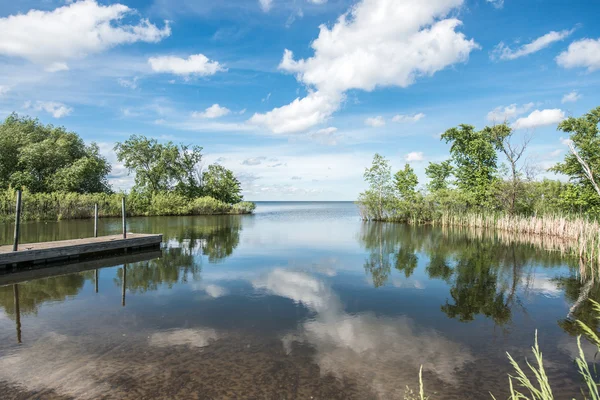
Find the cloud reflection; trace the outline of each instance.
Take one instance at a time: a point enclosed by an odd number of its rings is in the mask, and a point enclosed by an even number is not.
[[[299,328],[298,332],[285,335],[282,339],[284,347],[289,354],[293,351],[295,343],[308,343],[316,349],[315,361],[321,369],[322,374],[331,374],[339,378],[349,378],[369,387],[380,398],[401,398],[406,384],[413,381],[421,364],[425,371],[433,372],[441,381],[451,384],[456,383],[456,372],[474,360],[468,349],[461,345],[445,338],[434,330],[418,327],[409,317],[383,317],[370,312],[353,315],[344,312],[340,299],[325,283],[303,272],[276,269],[267,275],[253,282],[254,286],[301,303],[317,314],[314,319],[305,321]]]

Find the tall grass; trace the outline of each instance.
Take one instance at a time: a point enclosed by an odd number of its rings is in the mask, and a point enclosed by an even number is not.
[[[176,193],[167,192],[154,194],[150,196],[135,194],[126,195],[121,193],[111,194],[45,193],[35,193],[24,192],[22,200],[22,220],[53,220],[94,218],[94,204],[99,205],[99,217],[119,217],[121,213],[121,199],[125,196],[128,216],[191,215],[249,214],[253,212],[256,204],[249,202],[243,202],[231,205],[209,197],[201,197],[190,199]],[[13,190],[0,191],[0,222],[8,222],[14,220],[15,216],[16,198]]]
[[[524,216],[500,214],[476,214],[443,214],[440,219],[432,222],[444,226],[458,226],[488,230],[494,230],[513,234],[515,239],[523,241],[523,238],[532,243],[538,242],[543,243],[545,237],[554,242],[553,248],[560,247],[562,253],[578,257],[580,261],[582,278],[587,279],[594,279],[600,276],[600,222],[581,217],[570,217],[555,215],[533,216]]]
[[[555,400],[550,381],[545,371],[543,356],[537,340],[537,330],[535,336],[532,352],[535,360],[533,364],[526,360],[526,366],[525,370],[507,351],[507,357],[515,373],[508,375],[508,381],[510,400]],[[598,378],[595,374],[597,368],[590,369],[581,345],[581,335],[577,338],[578,354],[575,363],[585,386],[580,390],[585,400],[600,400],[600,394]],[[422,379],[422,366],[419,375],[419,393],[417,394],[408,387],[404,400],[420,400],[431,399],[424,394],[424,387]],[[595,345],[600,353],[600,339],[595,331],[578,319],[577,323],[582,329],[588,339]],[[590,298],[596,318],[600,319],[600,304]],[[490,392],[491,399],[497,400],[495,396]]]

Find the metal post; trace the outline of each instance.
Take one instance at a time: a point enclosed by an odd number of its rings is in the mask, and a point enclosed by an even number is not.
[[[96,269],[95,272],[95,293],[98,293],[99,284],[98,283],[99,276],[98,269]]]
[[[94,207],[94,237],[98,237],[98,204],[96,203]]]
[[[18,285],[14,283],[13,287],[14,301],[15,313],[15,317],[17,336],[17,341],[20,345],[22,343],[21,334],[21,322],[20,315],[19,296]]]
[[[122,200],[122,221],[123,233],[123,237],[125,240],[127,236],[126,231],[126,208],[125,197],[123,197]]]
[[[13,251],[17,251],[18,249],[20,230],[20,221],[22,202],[22,194],[21,190],[17,190],[16,210],[15,225],[14,234]]]

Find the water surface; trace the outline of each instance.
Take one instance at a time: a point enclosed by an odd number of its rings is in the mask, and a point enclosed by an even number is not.
[[[557,399],[578,396],[579,379],[572,361],[576,347],[574,318],[595,323],[588,304],[577,300],[583,290],[569,259],[516,241],[479,232],[361,222],[354,203],[276,203],[259,203],[255,216],[239,216],[130,218],[130,231],[165,234],[162,251],[108,258],[99,264],[83,263],[69,266],[79,272],[16,283],[18,275],[0,275],[0,379],[2,398],[45,398],[68,399],[126,398],[375,399],[403,399],[406,386],[417,387],[419,366],[423,366],[426,389],[440,399],[488,398],[491,390],[499,399],[506,396],[508,365],[506,350],[519,360],[528,355],[536,328]],[[23,241],[55,240],[91,236],[93,227],[91,221],[66,221],[50,223],[29,222],[23,225]],[[100,234],[118,233],[121,225],[118,219],[101,220]],[[1,243],[10,243],[11,225],[0,226]],[[600,290],[591,288],[591,297],[599,298]],[[592,361],[594,348],[586,344]]]

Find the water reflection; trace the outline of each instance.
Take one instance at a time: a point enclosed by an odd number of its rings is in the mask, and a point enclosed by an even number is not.
[[[426,227],[418,228],[397,224],[367,223],[363,225],[358,238],[368,252],[364,267],[366,272],[370,274],[374,287],[380,287],[389,282],[393,267],[406,278],[410,278],[419,264],[420,256],[427,263],[425,269],[429,279],[440,279],[450,285],[449,298],[440,308],[449,317],[465,322],[474,320],[478,314],[492,319],[496,324],[503,325],[511,321],[512,307],[523,303],[519,300],[519,288],[526,293],[531,290],[540,290],[540,284],[545,284],[544,289],[548,291],[560,291],[557,281],[540,281],[540,277],[533,276],[529,267],[536,264],[541,264],[547,267],[557,267],[567,262],[557,253],[542,252],[532,246],[519,244],[514,241],[504,242],[494,235],[487,235],[483,232],[460,229],[435,229]]]
[[[586,299],[600,299],[600,287],[582,284],[561,255],[484,232],[361,222],[334,214],[326,220],[322,209],[312,218],[305,209],[294,217],[269,212],[250,218],[160,218],[132,219],[133,230],[165,234],[165,249],[141,259],[131,255],[103,265],[82,263],[84,270],[58,269],[65,275],[33,279],[51,268],[0,277],[0,331],[0,353],[0,390],[6,398],[191,398],[270,398],[403,399],[405,385],[415,386],[419,365],[423,365],[428,388],[439,398],[486,398],[489,389],[502,398],[509,366],[504,352],[508,350],[519,359],[528,353],[534,329],[538,328],[551,380],[557,382],[556,398],[573,398],[580,378],[570,364],[576,349],[571,335],[579,334],[575,318],[600,328]],[[15,344],[22,329],[23,345]]]
[[[338,295],[323,281],[305,272],[276,269],[266,275],[255,280],[252,286],[278,296],[289,298],[307,307],[315,313],[314,317],[302,323],[298,329],[283,336],[281,339],[288,355],[299,349],[297,343],[307,343],[315,349],[314,361],[320,368],[322,374],[331,374],[340,379],[350,379],[373,392],[380,398],[400,398],[404,392],[404,386],[397,383],[411,381],[420,365],[446,383],[455,383],[456,372],[475,359],[466,347],[445,338],[436,331],[417,326],[408,316],[384,317],[371,312],[352,314],[346,313]]]

